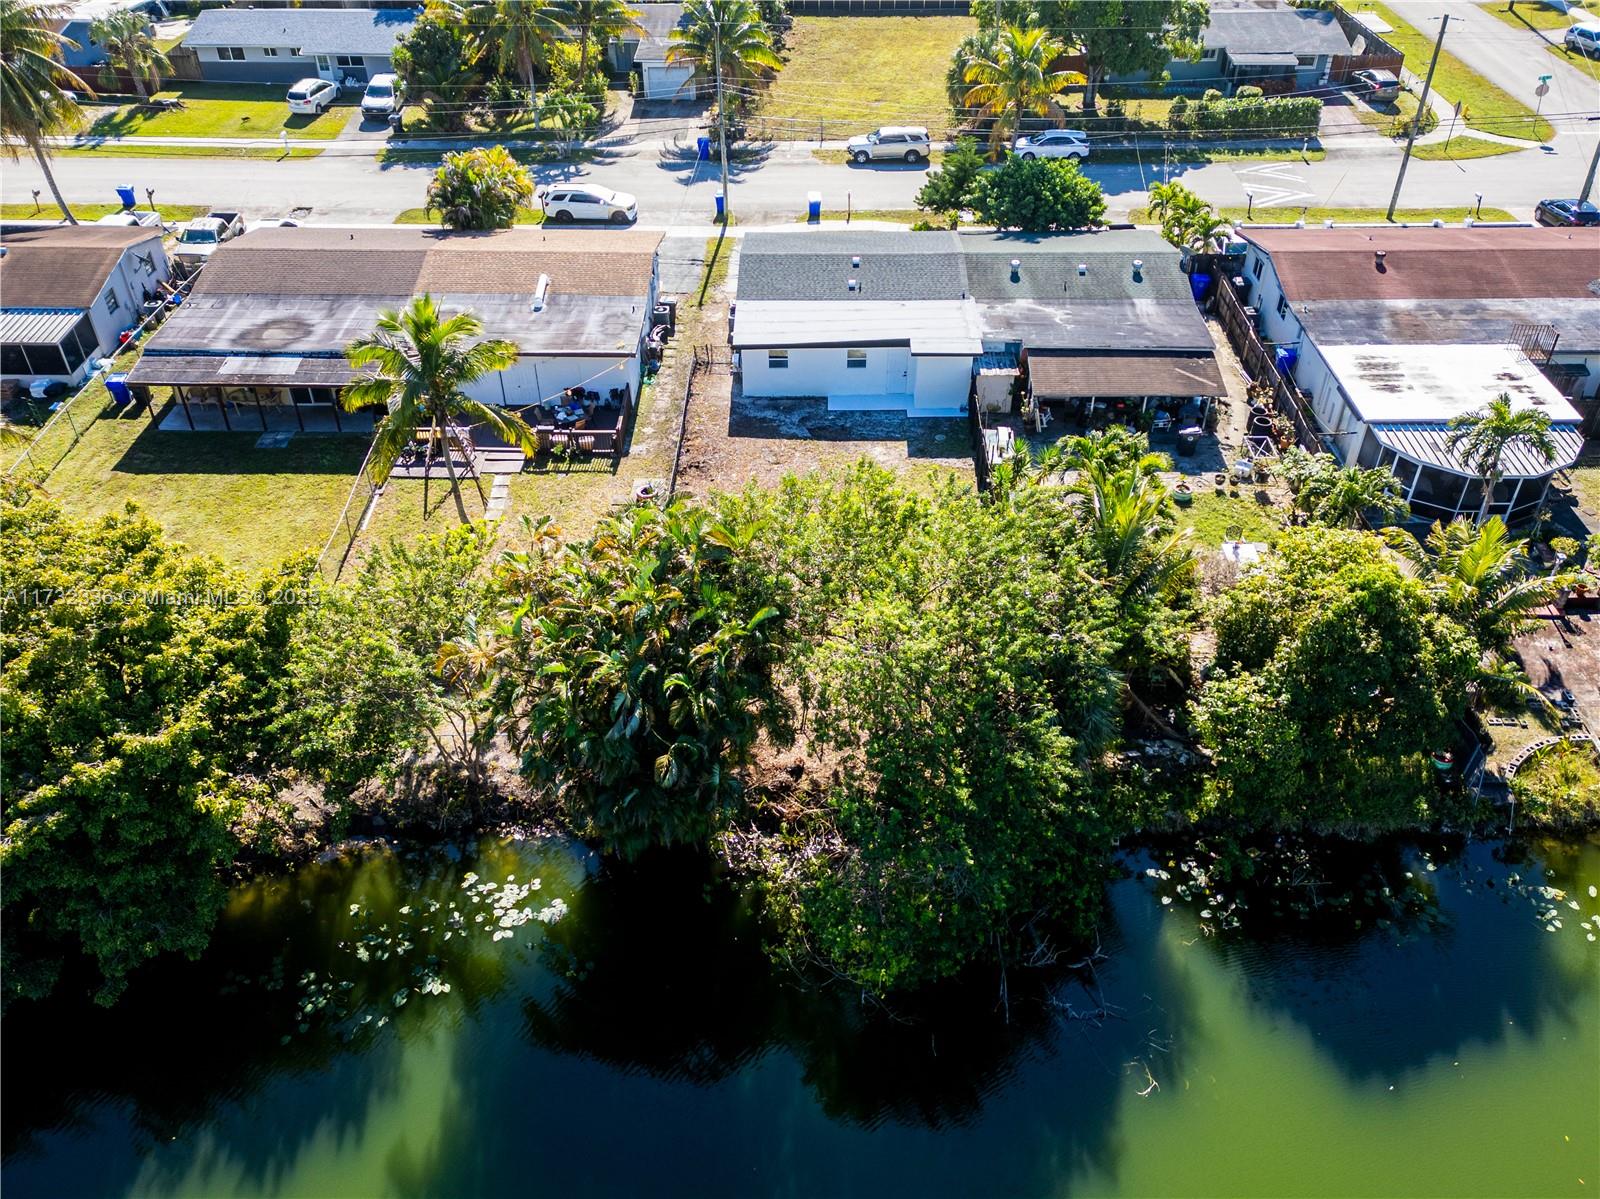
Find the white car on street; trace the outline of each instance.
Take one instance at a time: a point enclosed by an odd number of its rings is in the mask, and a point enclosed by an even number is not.
[[[881,128],[865,135],[850,138],[847,142],[847,153],[856,164],[863,165],[875,161],[890,160],[916,164],[929,158],[931,150],[930,135],[925,127],[892,126]]]
[[[337,85],[331,81],[317,78],[304,78],[292,85],[287,92],[288,109],[292,114],[305,115],[317,115],[323,112],[336,101],[340,93]]]
[[[1021,136],[1014,141],[1012,149],[1017,156],[1025,159],[1042,158],[1063,158],[1084,159],[1090,155],[1090,146],[1085,131],[1061,129]]]
[[[631,223],[637,219],[637,201],[633,195],[589,185],[550,184],[543,186],[537,191],[546,222],[563,223],[581,220],[588,221],[604,221],[619,225]]]

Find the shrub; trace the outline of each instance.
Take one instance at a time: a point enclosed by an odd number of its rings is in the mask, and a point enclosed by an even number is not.
[[[1512,791],[1518,803],[1518,822],[1564,831],[1600,827],[1600,765],[1591,746],[1571,741],[1564,741],[1537,752],[1524,763],[1512,780]]]
[[[534,186],[528,172],[500,145],[447,153],[428,188],[426,211],[439,213],[443,224],[454,230],[483,230],[512,227],[519,209],[532,199]]]
[[[1106,202],[1100,185],[1082,173],[1075,161],[1062,159],[1026,159],[1010,157],[997,169],[983,174],[974,190],[973,207],[980,221],[1000,229],[1015,229],[1031,232],[1088,228],[1098,224],[1106,212]]]

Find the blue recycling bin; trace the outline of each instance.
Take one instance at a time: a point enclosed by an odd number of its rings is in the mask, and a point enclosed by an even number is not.
[[[1202,301],[1212,282],[1211,274],[1203,272],[1193,272],[1190,277],[1192,296],[1196,302]]]
[[[133,185],[124,185],[115,187],[116,193],[124,209],[132,209],[136,203],[136,192]]]
[[[822,193],[813,190],[807,194],[807,212],[808,220],[814,222],[821,221]]]
[[[1275,365],[1280,375],[1286,378],[1292,377],[1298,356],[1297,348],[1290,346],[1279,346],[1275,352]]]
[[[699,161],[709,161],[711,154],[711,139],[707,136],[702,136],[697,138],[697,154]]]
[[[105,386],[111,397],[114,404],[120,408],[131,404],[132,400],[131,390],[127,382],[127,373],[107,374],[104,381]]]
[[[723,192],[719,190],[715,194],[715,214],[716,220],[721,221],[725,220],[725,197]]]

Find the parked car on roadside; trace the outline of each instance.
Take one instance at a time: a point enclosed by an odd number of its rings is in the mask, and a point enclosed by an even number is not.
[[[1063,130],[1046,131],[1016,138],[1012,147],[1014,153],[1023,159],[1044,158],[1064,158],[1083,159],[1090,155],[1090,147],[1086,133],[1081,130]]]
[[[1569,27],[1564,36],[1563,41],[1564,47],[1590,57],[1600,57],[1600,25],[1590,25],[1584,24]]]
[[[637,219],[637,202],[633,195],[599,187],[555,184],[542,186],[536,190],[546,222],[565,223],[579,220],[608,221],[615,224],[627,224]]]
[[[185,266],[194,267],[203,264],[220,245],[242,234],[246,228],[239,212],[213,211],[204,216],[188,221],[179,232],[173,257]]]
[[[1593,202],[1571,199],[1546,199],[1539,201],[1535,208],[1535,220],[1542,225],[1560,227],[1583,227],[1600,226],[1600,209]]]
[[[923,127],[884,127],[867,134],[851,138],[847,143],[847,151],[854,162],[864,164],[873,161],[902,161],[915,164],[929,158],[931,146],[928,130]]]
[[[97,219],[95,224],[131,227],[159,227],[162,223],[159,212],[131,209],[116,213],[108,214]]]
[[[264,229],[277,228],[299,228],[299,221],[288,218],[265,218],[248,222],[245,227],[244,232],[249,233]]]
[[[339,88],[334,82],[316,78],[304,78],[290,86],[287,93],[288,110],[293,114],[304,115],[317,115],[327,110],[339,97]]]
[[[1395,74],[1387,70],[1367,69],[1354,72],[1351,77],[1350,91],[1370,102],[1391,103],[1398,100],[1401,89],[1399,80]]]
[[[363,118],[385,122],[404,103],[402,86],[397,75],[389,72],[372,76],[366,87],[360,105]]]

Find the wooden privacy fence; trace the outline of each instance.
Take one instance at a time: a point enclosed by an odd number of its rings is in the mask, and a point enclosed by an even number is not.
[[[1328,452],[1327,447],[1311,415],[1306,409],[1296,388],[1279,373],[1273,355],[1262,342],[1230,283],[1222,279],[1216,289],[1218,318],[1251,381],[1271,386],[1274,409],[1290,421],[1295,431],[1297,442],[1304,448],[1313,452]]]

